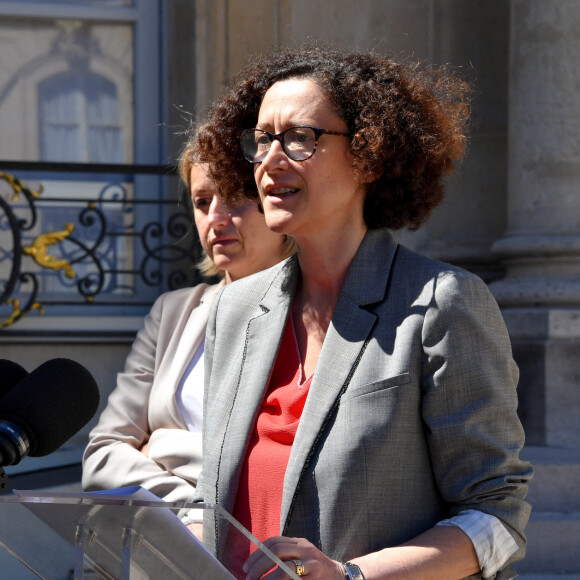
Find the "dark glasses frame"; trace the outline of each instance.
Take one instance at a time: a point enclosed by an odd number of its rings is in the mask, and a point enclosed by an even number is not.
[[[248,159],[244,150],[243,141],[244,135],[260,133],[268,137],[270,144],[270,148],[266,151],[266,155],[268,154],[272,145],[275,140],[279,141],[286,156],[293,161],[301,162],[309,159],[313,156],[317,149],[319,138],[323,135],[329,135],[349,137],[352,136],[348,133],[335,131],[304,125],[300,125],[288,128],[276,134],[265,130],[255,128],[243,130],[239,137],[241,149],[245,159],[252,164],[257,164],[262,162],[262,160],[258,161]],[[313,150],[308,157],[301,159],[296,159],[287,151],[285,143],[285,133],[297,129],[309,129],[313,131],[315,136]]]

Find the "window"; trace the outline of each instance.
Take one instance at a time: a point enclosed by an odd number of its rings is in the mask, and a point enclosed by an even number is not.
[[[0,139],[0,170],[15,176],[32,189],[45,188],[32,205],[23,197],[0,206],[0,236],[11,250],[0,253],[0,295],[14,283],[14,259],[19,258],[19,275],[15,294],[32,297],[46,307],[44,317],[33,315],[18,323],[20,328],[74,327],[77,316],[94,316],[101,327],[109,323],[117,327],[121,316],[140,318],[158,293],[173,286],[167,282],[174,261],[182,258],[191,272],[191,256],[176,248],[174,243],[191,234],[191,226],[174,213],[168,192],[178,193],[177,179],[157,171],[131,171],[131,165],[153,167],[163,161],[161,137],[161,78],[159,0],[21,0],[17,2],[0,0],[0,134],[10,137]],[[51,234],[51,244],[37,249],[37,256],[44,254],[45,266],[33,260],[32,254],[18,257],[14,247],[14,221],[21,224],[18,236],[23,246],[33,246],[43,234]],[[50,270],[46,256],[65,260],[75,273],[69,278],[66,269]],[[0,196],[11,196],[11,187],[0,179]],[[0,324],[9,314],[6,301],[0,307]],[[63,164],[92,164],[82,172]],[[14,215],[12,221],[4,215],[10,210]]]
[[[122,127],[119,119],[118,90],[114,83],[104,77],[85,70],[63,73],[49,78],[39,84],[40,158],[46,161],[65,161],[107,163],[122,163],[124,159],[122,144]]]

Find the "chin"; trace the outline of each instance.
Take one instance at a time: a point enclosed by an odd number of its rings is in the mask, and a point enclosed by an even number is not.
[[[214,263],[217,268],[225,272],[230,270],[233,264],[233,260],[221,256],[217,259],[214,259]]]
[[[279,234],[291,234],[291,226],[293,219],[293,215],[287,213],[274,212],[266,214],[265,219],[267,227],[272,231]]]

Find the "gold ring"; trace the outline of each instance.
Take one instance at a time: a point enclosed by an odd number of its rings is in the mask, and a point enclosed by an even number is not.
[[[291,561],[295,564],[296,568],[296,574],[300,577],[304,575],[305,571],[305,569],[302,561],[298,559],[294,559]]]

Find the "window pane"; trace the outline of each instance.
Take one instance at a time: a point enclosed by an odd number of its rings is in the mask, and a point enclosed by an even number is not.
[[[0,23],[0,135],[10,135],[10,139],[0,139],[0,160],[77,162],[132,163],[134,155],[133,138],[133,29],[132,24],[4,17]]]

